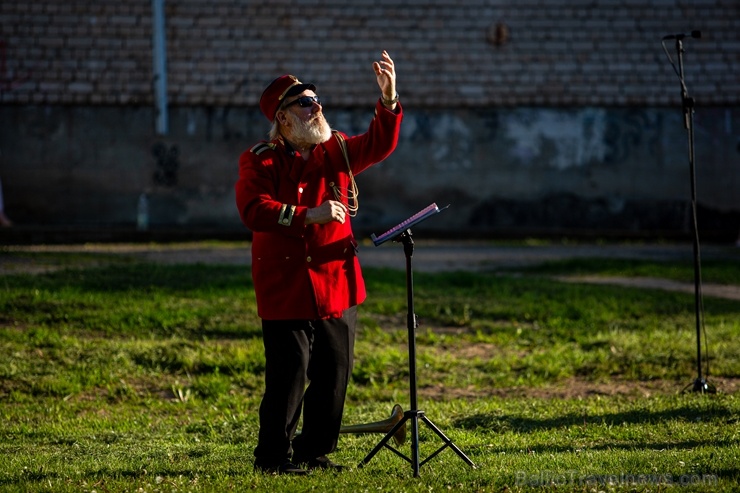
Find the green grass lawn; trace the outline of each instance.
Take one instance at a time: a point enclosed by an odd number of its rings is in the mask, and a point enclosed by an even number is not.
[[[0,491],[515,491],[553,489],[560,491],[736,491],[740,486],[740,400],[736,391],[740,373],[740,301],[704,298],[704,320],[708,343],[709,380],[720,387],[717,395],[680,392],[697,377],[693,295],[633,288],[558,282],[553,276],[569,273],[691,279],[691,267],[669,262],[588,259],[552,263],[514,272],[414,274],[415,310],[421,326],[417,329],[419,408],[477,464],[473,470],[448,448],[425,463],[416,479],[409,463],[384,448],[366,466],[338,475],[317,472],[306,478],[269,477],[252,472],[252,451],[256,441],[264,362],[249,269],[224,265],[159,265],[94,254],[23,254],[26,261],[70,267],[41,274],[12,274],[0,279]],[[365,269],[369,297],[361,309],[354,371],[345,416],[346,425],[386,420],[395,402],[409,409],[405,272],[386,269]],[[383,435],[342,434],[334,461],[357,466]],[[712,260],[704,268],[705,279],[726,284],[740,283],[740,269],[735,261]],[[422,423],[419,440],[422,460],[444,444]],[[409,456],[409,440],[399,450]]]

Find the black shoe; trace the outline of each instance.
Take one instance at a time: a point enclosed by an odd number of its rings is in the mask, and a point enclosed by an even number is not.
[[[340,472],[344,470],[345,466],[334,463],[330,459],[325,456],[321,456],[306,460],[299,460],[294,457],[294,462],[303,466],[309,471],[317,469],[328,470],[336,472]]]
[[[307,475],[308,471],[300,467],[289,461],[283,463],[278,465],[265,465],[255,462],[254,469],[259,472],[276,475],[294,475],[298,476]]]

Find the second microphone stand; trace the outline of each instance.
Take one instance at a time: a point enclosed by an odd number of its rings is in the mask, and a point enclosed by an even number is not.
[[[694,295],[697,366],[697,378],[683,390],[687,391],[690,387],[693,392],[704,393],[716,393],[716,388],[708,382],[702,372],[701,332],[703,327],[702,316],[701,271],[699,232],[698,228],[696,178],[695,149],[694,122],[694,109],[695,103],[693,98],[689,96],[684,76],[683,55],[684,51],[682,37],[677,37],[675,43],[678,61],[678,75],[681,86],[681,95],[684,123],[687,132],[688,142],[688,156],[690,176],[691,210],[692,216],[693,238]],[[691,35],[694,36],[697,30]]]

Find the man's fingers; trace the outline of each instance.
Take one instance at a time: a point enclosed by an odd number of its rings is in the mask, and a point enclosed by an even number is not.
[[[339,202],[336,202],[336,210],[335,217],[339,222],[343,224],[345,220],[346,212],[346,207],[343,203]]]

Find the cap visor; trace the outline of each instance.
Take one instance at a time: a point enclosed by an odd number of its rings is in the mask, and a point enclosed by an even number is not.
[[[315,91],[316,89],[315,85],[308,83],[301,83],[303,84],[298,84],[290,88],[286,93],[284,97],[289,97],[300,94],[308,89]]]

